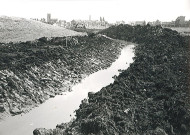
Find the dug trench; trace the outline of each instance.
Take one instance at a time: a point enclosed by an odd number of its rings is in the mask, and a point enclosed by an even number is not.
[[[188,58],[189,50],[189,37],[182,37],[178,32],[158,26],[154,27],[148,25],[146,26],[138,26],[120,25],[111,27],[100,32],[100,33],[112,38],[124,40],[136,43],[138,44],[135,49],[135,54],[134,61],[127,70],[125,70],[117,77],[115,79],[114,83],[108,86],[103,88],[97,93],[89,93],[88,98],[81,103],[80,108],[76,112],[76,119],[68,123],[64,123],[60,125],[57,125],[56,129],[37,129],[32,133],[35,135],[92,135],[168,135],[190,135],[189,85],[189,56]]]
[[[104,69],[110,66],[115,60],[119,55],[121,50],[125,45],[121,43],[108,39],[100,35],[91,37],[87,36],[80,37],[82,36],[69,37],[41,38],[37,40],[24,42],[14,43],[0,44],[0,117],[3,118],[8,115],[15,115],[23,113],[28,111],[32,108],[44,102],[49,98],[62,93],[66,91],[70,91],[72,86],[77,83],[90,74],[99,70]]]

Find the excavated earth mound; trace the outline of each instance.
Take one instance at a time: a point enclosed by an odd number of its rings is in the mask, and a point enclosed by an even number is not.
[[[100,33],[112,38],[130,41],[138,44],[135,49],[135,56],[134,61],[127,70],[123,71],[115,80],[113,84],[103,88],[98,92],[94,94],[89,92],[88,100],[84,100],[76,112],[76,119],[68,124],[57,125],[57,128],[53,130],[37,129],[33,131],[34,135],[39,135],[42,130],[44,134],[49,133],[55,135],[62,135],[60,134],[70,135],[127,135],[189,135],[190,131],[189,84],[189,37],[183,37],[177,32],[170,29],[164,29],[160,26],[152,27],[148,25],[146,26],[138,26],[121,25],[117,26],[114,26],[102,31]]]
[[[43,37],[37,40],[33,41],[22,42],[16,43],[7,43],[9,44],[0,43],[0,117],[3,117],[5,113],[5,115],[16,115],[29,110],[33,107],[43,102],[49,98],[66,91],[70,90],[70,87],[76,83],[80,82],[86,76],[101,69],[104,69],[110,66],[113,61],[118,57],[120,52],[124,45],[113,41],[104,37],[100,36],[95,36],[92,38],[88,36],[77,36],[68,38],[64,37],[49,38]]]

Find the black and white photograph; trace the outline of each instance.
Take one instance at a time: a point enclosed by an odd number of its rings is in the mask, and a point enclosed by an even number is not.
[[[0,118],[0,135],[190,135],[190,0],[0,0]]]

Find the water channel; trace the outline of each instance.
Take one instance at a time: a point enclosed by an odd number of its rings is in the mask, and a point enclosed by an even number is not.
[[[81,81],[81,83],[77,84],[72,88],[73,92],[66,92],[62,94],[64,95],[58,95],[53,98],[51,98],[44,103],[33,109],[28,113],[20,115],[8,117],[1,121],[0,122],[0,135],[33,135],[33,130],[36,128],[47,128],[47,129],[51,128],[55,128],[57,124],[60,124],[64,122],[69,122],[74,116],[74,110],[75,110],[80,107],[79,106],[82,100],[87,97],[88,92],[96,92],[100,90],[101,88],[106,86],[113,82],[114,80],[112,77],[116,75],[119,75],[119,69],[124,70],[122,69],[127,69],[129,66],[133,61],[134,53],[133,49],[134,45],[128,45],[122,49],[121,53],[118,59],[108,68],[104,70],[101,70],[90,75]]]

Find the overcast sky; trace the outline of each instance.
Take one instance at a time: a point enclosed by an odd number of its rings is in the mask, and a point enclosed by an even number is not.
[[[1,6],[0,11],[0,15],[20,17],[29,18],[46,18],[47,13],[51,13],[52,18],[56,18],[65,20],[70,21],[73,19],[80,19],[87,20],[91,14],[91,20],[99,20],[100,16],[104,17],[106,21],[112,22],[124,20],[125,22],[132,21],[143,21],[141,20],[150,21],[154,21],[158,19],[162,21],[168,21],[175,20],[178,16],[182,16],[180,15],[186,16],[186,20],[190,20],[190,0],[0,0],[0,4]]]

